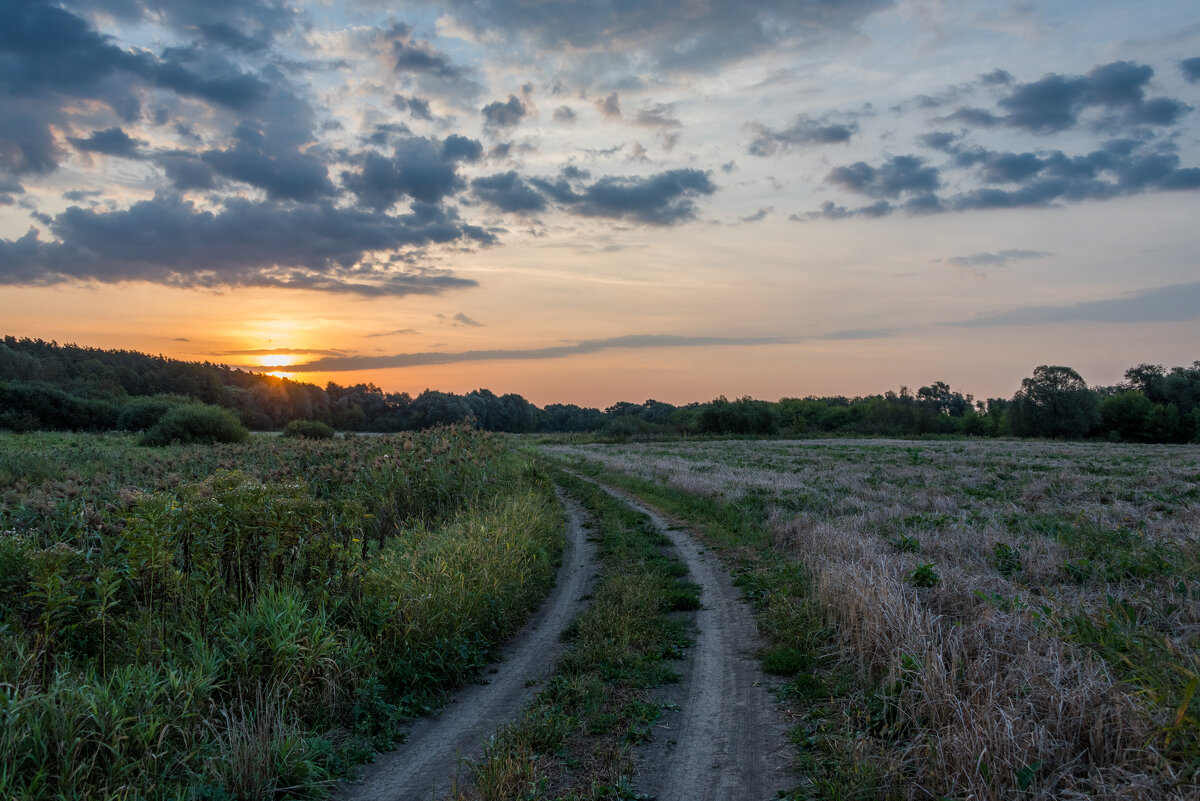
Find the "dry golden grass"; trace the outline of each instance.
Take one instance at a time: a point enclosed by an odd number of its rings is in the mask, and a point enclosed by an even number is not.
[[[724,442],[562,446],[549,449],[680,491],[719,499],[765,516],[776,548],[810,564],[816,574],[819,597],[843,654],[887,699],[892,748],[883,761],[908,777],[907,796],[1002,799],[1018,797],[1196,798],[1198,729],[1195,691],[1200,658],[1200,447],[1137,446],[1088,443],[837,441],[807,442]],[[934,587],[915,587],[910,577],[924,564],[940,579]]]

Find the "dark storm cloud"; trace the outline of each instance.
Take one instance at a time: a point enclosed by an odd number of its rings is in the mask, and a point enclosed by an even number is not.
[[[1186,321],[1200,319],[1200,281],[1131,292],[1122,297],[1060,306],[1039,306],[1023,307],[997,313],[980,315],[973,318],[943,324],[958,327],[988,327],[1056,323],[1145,323]]]
[[[517,350],[483,350],[448,353],[431,352],[398,354],[389,356],[350,356],[321,358],[304,364],[288,366],[288,372],[331,372],[461,363],[477,361],[512,360],[539,360],[559,358],[616,349],[747,346],[786,344],[792,340],[772,337],[745,338],[700,336],[696,337],[664,335],[630,335],[606,339],[585,340],[576,344]]]
[[[510,41],[522,41],[549,52],[570,52],[577,62],[587,62],[579,56],[588,54],[610,64],[627,65],[631,54],[657,70],[713,72],[723,65],[759,53],[773,46],[826,40],[829,36],[853,30],[867,15],[892,4],[886,0],[753,0],[737,3],[720,2],[698,4],[684,0],[648,0],[634,4],[623,0],[594,0],[585,4],[567,0],[551,0],[534,4],[519,0],[452,0],[447,5],[458,22],[482,34],[506,36]]]
[[[998,102],[999,114],[985,109],[964,107],[938,120],[976,127],[989,127],[1001,124],[1040,134],[1056,133],[1079,125],[1081,115],[1090,110],[1099,110],[1105,117],[1098,123],[1107,126],[1172,126],[1191,108],[1180,101],[1168,97],[1146,98],[1146,90],[1155,73],[1152,67],[1128,61],[1116,61],[1095,67],[1085,75],[1065,75],[1050,73],[1035,81],[1015,84],[1010,80],[996,83],[1011,88]]]
[[[798,147],[848,143],[852,137],[859,129],[858,124],[852,121],[844,122],[835,121],[828,116],[814,117],[802,114],[797,117],[789,127],[779,130],[774,130],[758,122],[750,123],[747,127],[754,132],[754,138],[748,148],[748,153],[757,156],[769,156],[781,151],[788,151]]]
[[[1200,57],[1192,57],[1179,62],[1179,67],[1185,78],[1188,82],[1193,83],[1200,82]]]
[[[514,170],[490,176],[474,179],[471,183],[472,190],[482,200],[498,210],[511,213],[525,214],[541,212],[547,207],[546,197],[525,181]]]
[[[892,157],[877,168],[861,161],[853,164],[834,168],[827,177],[827,181],[853,192],[879,198],[895,198],[903,194],[923,194],[935,191],[941,186],[938,168],[927,166],[924,159],[911,155]]]
[[[109,129],[93,131],[87,138],[69,138],[70,142],[81,151],[128,158],[139,158],[138,149],[147,143],[131,137],[119,127],[114,127]]]
[[[42,241],[34,228],[17,240],[0,240],[0,285],[47,285],[73,281],[144,281],[182,287],[284,287],[369,295],[431,294],[476,284],[443,271],[424,269],[407,264],[378,264],[364,261],[365,254],[451,243],[487,244],[495,240],[488,232],[463,223],[451,212],[425,204],[415,204],[410,214],[390,216],[321,204],[288,208],[236,198],[228,200],[220,211],[203,211],[179,197],[161,197],[139,202],[122,211],[101,212],[72,207],[53,218],[49,226],[58,241]]]
[[[481,110],[485,126],[494,129],[508,129],[516,126],[528,113],[528,108],[522,100],[514,95],[510,94],[506,102],[496,101],[484,106]]]
[[[454,134],[442,143],[430,138],[410,137],[396,141],[391,158],[370,152],[362,155],[357,171],[344,171],[341,176],[344,186],[357,196],[360,204],[376,211],[385,211],[404,196],[423,203],[437,204],[466,187],[456,168],[459,161],[477,159],[482,150],[480,143]]]
[[[240,124],[234,134],[234,145],[229,149],[205,151],[200,158],[216,172],[227,178],[263,189],[270,198],[310,202],[329,197],[336,193],[322,158],[309,152],[305,152],[269,137],[263,129],[248,123]]]

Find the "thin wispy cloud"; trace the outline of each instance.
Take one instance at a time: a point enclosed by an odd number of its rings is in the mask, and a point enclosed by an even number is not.
[[[670,335],[630,335],[614,338],[585,340],[576,344],[526,349],[493,349],[444,353],[430,352],[397,354],[388,356],[332,356],[288,367],[289,372],[336,372],[451,364],[468,362],[504,360],[533,360],[556,359],[617,349],[686,348],[774,345],[793,343],[799,340],[776,337],[694,337]]]
[[[963,327],[982,327],[1074,323],[1131,324],[1200,320],[1200,281],[1172,285],[1132,292],[1120,297],[1055,306],[1027,306],[946,323],[944,325]]]

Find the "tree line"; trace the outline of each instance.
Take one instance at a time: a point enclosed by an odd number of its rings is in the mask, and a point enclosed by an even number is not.
[[[1173,443],[1200,441],[1200,360],[1185,368],[1142,364],[1125,371],[1125,381],[1113,387],[1090,386],[1071,367],[1042,365],[1010,397],[978,400],[939,381],[912,391],[906,387],[878,395],[787,398],[772,402],[743,397],[676,406],[662,401],[620,402],[603,410],[571,404],[550,404],[540,408],[515,393],[499,395],[482,388],[463,395],[427,389],[414,397],[407,392],[389,393],[372,384],[319,386],[206,362],[187,362],[125,350],[105,350],[9,336],[0,341],[0,430],[146,430],[175,405],[202,403],[227,409],[253,430],[277,430],[296,420],[318,421],[344,431],[405,431],[471,420],[482,429],[506,432],[576,432],[618,437],[677,435],[837,435],[904,436],[951,434],[987,437],[1097,438],[1115,441]]]

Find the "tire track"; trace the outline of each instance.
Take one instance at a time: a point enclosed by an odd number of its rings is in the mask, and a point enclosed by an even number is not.
[[[703,607],[696,614],[697,634],[679,684],[665,690],[663,699],[674,701],[680,711],[665,714],[653,742],[638,754],[634,788],[661,801],[766,801],[795,786],[799,777],[791,770],[792,750],[786,738],[787,728],[753,652],[763,644],[751,611],[725,569],[686,532],[671,525],[661,514],[622,492],[587,477],[574,474],[603,488],[606,492],[647,517],[673,543],[692,580],[701,586]]]
[[[415,799],[441,798],[447,795],[464,760],[481,757],[485,740],[502,724],[514,718],[537,691],[531,684],[548,676],[562,647],[559,634],[587,604],[583,599],[597,571],[593,545],[587,539],[583,507],[555,488],[567,516],[566,544],[554,589],[526,626],[500,649],[496,672],[488,674],[488,683],[471,685],[455,693],[450,703],[432,716],[413,723],[403,744],[367,767],[360,783],[344,785],[337,797],[343,801],[409,801]]]

